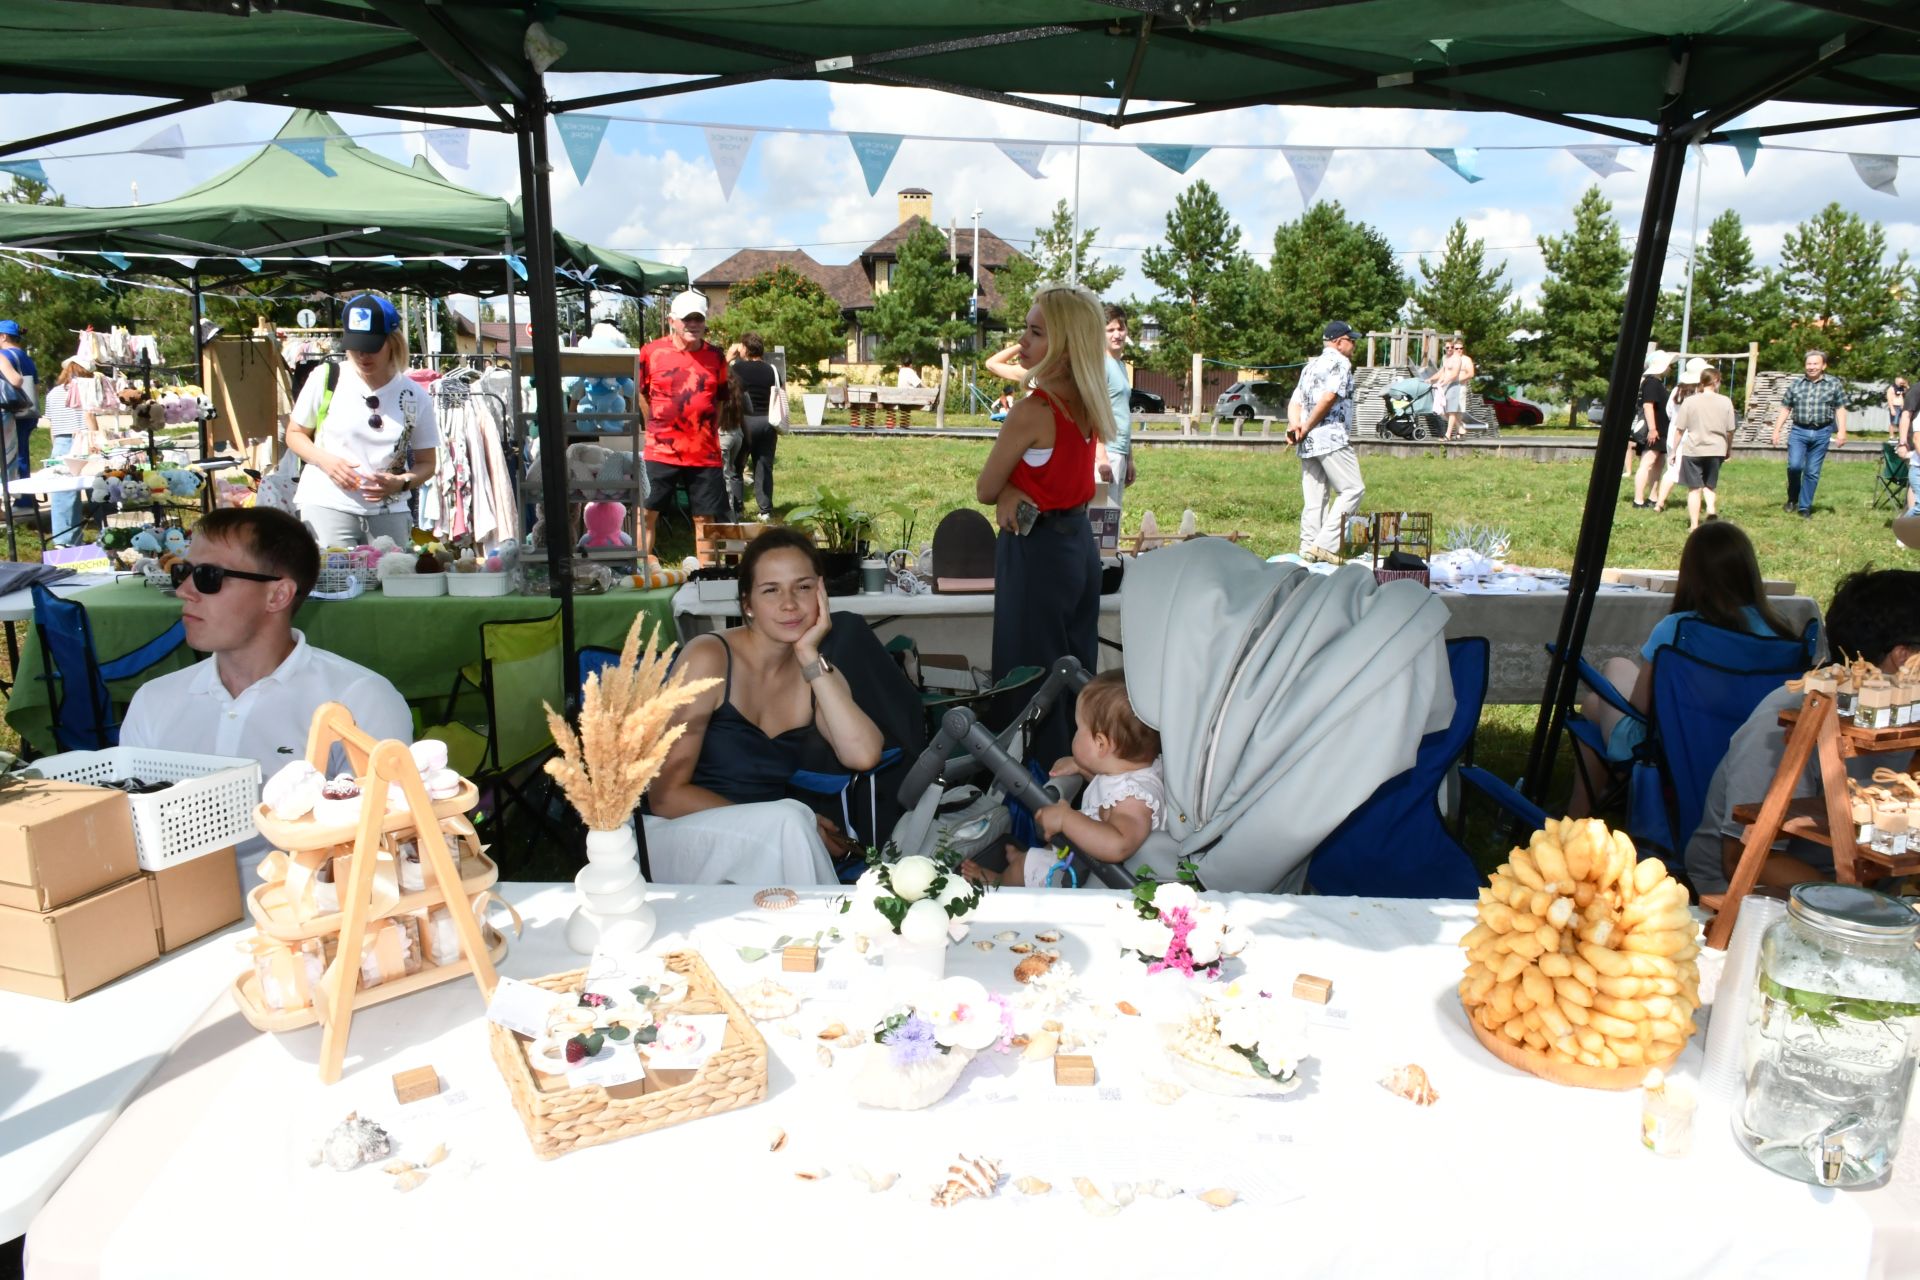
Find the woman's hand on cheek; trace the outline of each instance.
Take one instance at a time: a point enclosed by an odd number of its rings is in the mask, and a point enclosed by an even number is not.
[[[818,659],[820,645],[831,631],[832,625],[829,601],[826,591],[824,578],[816,579],[814,598],[816,617],[813,624],[796,643],[795,652],[800,662],[805,665]]]

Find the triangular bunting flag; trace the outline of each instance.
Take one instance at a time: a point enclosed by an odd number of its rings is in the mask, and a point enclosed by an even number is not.
[[[1892,155],[1850,153],[1849,158],[1857,174],[1868,187],[1888,195],[1898,195],[1895,185],[1899,167],[1899,157]]]
[[[584,186],[610,122],[610,117],[586,114],[564,114],[554,118],[562,144],[568,155],[578,183]]]
[[[1760,137],[1748,131],[1729,131],[1726,135],[1726,141],[1734,147],[1742,165],[1743,175],[1750,174],[1762,143]]]
[[[903,140],[900,135],[853,132],[847,135],[856,155],[871,195],[876,195]]]
[[[376,264],[400,267],[404,265],[402,261],[399,257],[392,255],[381,255],[370,260]]]
[[[1477,183],[1483,179],[1477,170],[1477,148],[1428,148],[1427,152],[1469,183]]]
[[[469,264],[469,259],[464,257],[441,256],[439,261],[455,271],[462,271]]]
[[[425,134],[426,145],[431,153],[438,156],[449,166],[463,169],[468,167],[469,145],[470,138],[467,130],[454,128],[428,129]]]
[[[733,189],[753,143],[755,132],[751,130],[717,128],[709,127],[704,130],[711,158],[725,198],[730,200]]]
[[[1621,148],[1612,146],[1575,146],[1566,148],[1570,154],[1594,172],[1597,176],[1606,177],[1631,171],[1627,167],[1619,163],[1617,158]]]
[[[1312,206],[1314,195],[1323,179],[1332,154],[1332,148],[1281,148],[1282,152],[1293,174],[1305,206]]]
[[[1000,142],[996,144],[1003,154],[1031,178],[1039,179],[1043,177],[1040,167],[1047,150],[1047,144],[1030,142]]]
[[[1184,174],[1209,151],[1208,147],[1173,144],[1158,144],[1145,143],[1137,145],[1139,150],[1178,174]]]
[[[294,139],[275,139],[276,144],[305,161],[325,176],[331,178],[337,176],[336,171],[325,162],[325,140],[317,138],[296,138]]]
[[[99,255],[118,269],[123,270],[130,268],[130,259],[126,256],[115,252],[103,251]]]
[[[528,279],[527,269],[522,258],[516,255],[506,255],[505,261],[511,270],[523,281]]]
[[[49,183],[43,164],[37,160],[26,160],[14,161],[0,160],[0,171],[11,173],[45,185]]]
[[[191,271],[196,269],[200,260],[197,256],[166,255],[185,269]]]
[[[182,160],[186,158],[184,149],[185,143],[181,128],[176,124],[168,127],[157,133],[135,148],[135,152]]]
[[[1440,52],[1443,57],[1447,55],[1450,45],[1454,42],[1452,38],[1433,38],[1428,41]]]
[[[238,263],[246,270],[251,273],[256,273],[261,270],[262,264],[259,259],[247,257],[242,257],[237,259]]]

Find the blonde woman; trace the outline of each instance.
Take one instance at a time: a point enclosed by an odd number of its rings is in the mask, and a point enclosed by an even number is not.
[[[345,306],[342,341],[348,355],[344,365],[317,368],[303,385],[286,429],[286,447],[304,463],[295,493],[295,508],[322,548],[362,546],[383,535],[406,547],[413,526],[409,496],[434,474],[439,433],[431,395],[407,377],[408,354],[397,311],[388,299],[367,293],[353,298]]]
[[[1017,344],[1018,377],[1032,392],[1013,406],[976,481],[976,499],[994,507],[1000,532],[996,551],[993,673],[996,680],[1020,665],[1046,666],[1071,653],[1091,672],[1097,657],[1101,563],[1086,508],[1093,494],[1095,445],[1112,441],[1115,428],[1106,389],[1104,317],[1098,299],[1085,288],[1049,284],[1038,290]],[[1071,709],[1058,703],[1029,739],[1034,759],[1053,760],[1069,754],[1072,736]]]
[[[51,432],[51,457],[84,456],[93,452],[103,441],[93,411],[87,407],[92,400],[85,388],[94,378],[93,362],[84,354],[77,354],[64,361],[56,382],[47,394],[45,417]],[[54,492],[50,498],[50,531],[52,545],[65,547],[77,543],[80,530],[81,493],[76,490]]]

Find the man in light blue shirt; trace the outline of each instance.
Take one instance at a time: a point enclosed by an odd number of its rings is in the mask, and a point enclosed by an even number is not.
[[[1125,488],[1135,481],[1135,471],[1131,453],[1131,379],[1123,359],[1129,339],[1129,317],[1125,308],[1109,303],[1105,306],[1107,350],[1107,384],[1116,434],[1111,443],[1096,446],[1096,481],[1110,485],[1111,504],[1117,508],[1121,506]]]
[[[1344,321],[1334,320],[1323,329],[1324,351],[1306,365],[1290,402],[1288,440],[1298,446],[1302,471],[1303,509],[1300,521],[1300,555],[1305,559],[1340,564],[1338,553],[1346,520],[1355,513],[1365,492],[1356,456],[1349,443],[1349,432],[1354,422],[1352,356],[1355,346],[1355,331]]]

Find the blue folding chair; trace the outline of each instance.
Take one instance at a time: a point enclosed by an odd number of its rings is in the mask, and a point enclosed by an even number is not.
[[[587,677],[616,664],[620,656],[620,650],[599,646],[586,646],[577,650],[576,657],[579,683],[584,686]]]
[[[789,785],[798,790],[821,796],[838,796],[841,804],[842,829],[850,839],[863,846],[878,843],[878,805],[875,776],[897,763],[904,755],[899,747],[886,747],[879,762],[872,769],[856,772],[799,769],[789,777]],[[865,781],[869,794],[869,826],[864,838],[852,822],[849,797],[855,785]],[[856,855],[837,868],[844,882],[849,882],[865,869],[864,858]]]
[[[1446,643],[1456,705],[1449,725],[1422,738],[1413,767],[1382,784],[1312,855],[1307,880],[1316,893],[1345,896],[1474,898],[1482,880],[1464,848],[1446,826],[1439,808],[1439,794],[1448,773],[1470,749],[1488,686],[1489,641],[1473,636]],[[1545,816],[1498,778],[1470,766],[1462,770],[1462,779],[1485,791],[1501,805],[1538,827]]]
[[[103,663],[98,659],[86,610],[80,602],[62,598],[38,582],[31,585],[37,635],[40,640],[52,714],[52,733],[59,751],[108,749],[118,744],[120,726],[108,684],[136,677],[167,657],[185,641],[184,623],[177,621],[159,635],[129,653]]]

